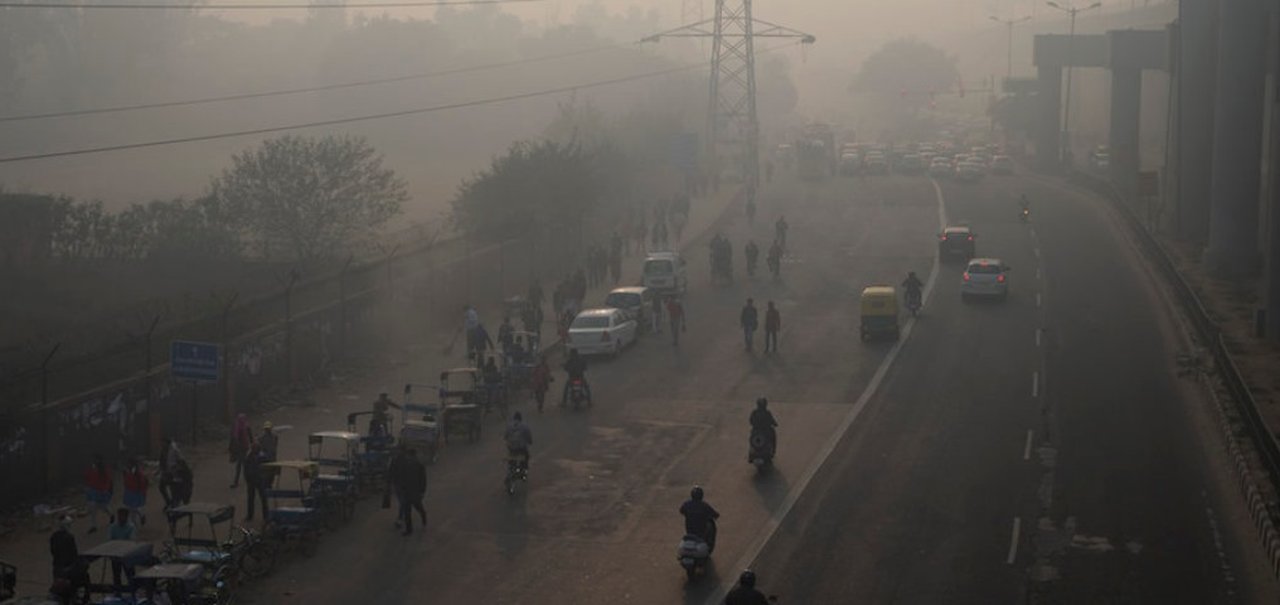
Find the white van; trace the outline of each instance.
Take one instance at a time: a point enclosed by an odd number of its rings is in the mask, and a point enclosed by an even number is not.
[[[661,293],[683,293],[687,290],[688,282],[686,261],[675,252],[654,252],[647,255],[643,268],[641,285]]]

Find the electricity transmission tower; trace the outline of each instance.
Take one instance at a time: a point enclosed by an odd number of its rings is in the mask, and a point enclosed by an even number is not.
[[[736,168],[745,183],[756,186],[759,180],[759,126],[756,107],[755,52],[754,42],[756,38],[794,38],[806,45],[817,41],[814,36],[776,24],[756,19],[752,16],[752,0],[715,0],[715,15],[710,19],[703,19],[647,37],[643,41],[655,42],[664,37],[679,38],[712,38],[712,47],[709,102],[706,141],[707,150],[712,162],[712,172],[718,176],[725,168]],[[686,10],[691,0],[685,0]]]

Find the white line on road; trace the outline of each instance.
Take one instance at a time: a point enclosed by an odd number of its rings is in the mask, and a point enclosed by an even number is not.
[[[1027,431],[1025,443],[1024,448],[1024,461],[1029,461],[1031,452],[1033,440],[1033,432],[1030,428]]]
[[[1036,279],[1039,280],[1042,278],[1042,269],[1039,267],[1037,267],[1036,272]]]
[[[1038,327],[1035,331],[1035,343],[1037,348],[1041,347],[1042,343],[1042,337],[1043,329]]]
[[[1036,293],[1036,307],[1039,308],[1042,306],[1042,298],[1040,293]]]
[[[1008,554],[1005,562],[1010,565],[1014,564],[1016,558],[1020,535],[1021,520],[1020,517],[1015,517],[1013,521],[1013,526]]]
[[[1032,380],[1032,384],[1031,395],[1033,398],[1038,397],[1039,391],[1039,371],[1033,371]]]
[[[846,433],[868,405],[904,345],[908,340],[917,320],[911,316],[902,328],[900,337],[882,360],[869,382],[835,431],[819,451],[814,460],[797,480],[794,487],[779,507],[770,517],[755,540],[747,548],[733,569],[749,569],[806,489],[808,485],[844,437]],[[706,602],[709,605],[720,605],[729,591],[736,585],[736,577],[728,577]],[[935,254],[932,268],[922,293],[922,303],[927,303],[937,280],[940,266],[938,258]],[[941,189],[936,180],[930,179],[933,185],[938,205],[939,231],[948,224],[945,203]]]
[[[1037,245],[1033,250],[1036,257],[1039,258],[1041,254],[1040,249]]]

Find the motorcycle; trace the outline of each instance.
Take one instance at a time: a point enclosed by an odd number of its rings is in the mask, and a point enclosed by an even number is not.
[[[749,460],[756,468],[758,472],[764,472],[766,468],[770,466],[775,454],[776,444],[772,443],[767,434],[762,431],[752,429],[749,441]]]
[[[921,294],[917,292],[911,292],[909,291],[906,296],[906,307],[913,317],[917,316],[922,305]]]
[[[1020,220],[1025,223],[1029,221],[1030,213],[1030,209],[1025,207],[1021,209],[1020,216]]]
[[[506,475],[504,481],[504,488],[509,496],[514,496],[517,490],[517,486],[522,483],[527,483],[528,479],[528,474],[527,459],[516,455],[512,455],[508,457]]]
[[[689,581],[693,581],[701,574],[705,573],[715,541],[716,527],[715,522],[711,520],[706,539],[690,533],[683,536],[677,550],[677,559],[685,570]]]
[[[571,379],[569,396],[573,409],[580,409],[581,405],[585,402],[590,406],[590,402],[588,397],[584,380],[580,378]]]

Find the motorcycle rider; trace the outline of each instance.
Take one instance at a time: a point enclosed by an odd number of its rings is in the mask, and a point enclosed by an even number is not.
[[[745,247],[746,263],[747,272],[749,276],[754,277],[759,254],[759,249],[754,240],[750,240]]]
[[[568,376],[562,392],[562,397],[561,406],[566,405],[570,389],[575,380],[580,380],[586,395],[588,407],[593,403],[590,385],[585,378],[585,373],[587,369],[587,365],[585,360],[576,349],[570,349],[568,358],[562,366]]]
[[[1019,200],[1020,215],[1024,220],[1030,215],[1029,198],[1025,193],[1021,193]]]
[[[741,573],[738,583],[725,597],[724,605],[769,605],[770,601],[766,596],[755,588],[756,576],[754,572],[748,569]]]
[[[766,439],[771,449],[771,452],[776,452],[777,443],[776,428],[778,425],[775,418],[767,408],[768,400],[764,397],[759,397],[756,402],[756,409],[752,411],[749,420],[753,433],[757,432],[763,435]],[[748,461],[750,462],[750,451]]]
[[[689,499],[681,505],[679,511],[685,518],[685,533],[699,538],[707,542],[708,552],[714,550],[716,534],[715,521],[720,515],[714,508],[704,501],[704,490],[699,486],[694,486],[691,491]]]
[[[923,282],[919,279],[914,271],[909,271],[907,276],[902,285],[906,291],[906,296],[908,301],[914,301],[918,304],[922,299],[922,294]]]
[[[530,449],[533,440],[530,428],[523,422],[521,412],[515,412],[504,434],[504,438],[508,451],[509,457],[517,462],[521,470],[529,470]]]
[[[778,220],[775,224],[775,237],[778,245],[785,249],[786,245],[787,233],[789,226],[784,216],[780,216]]]

